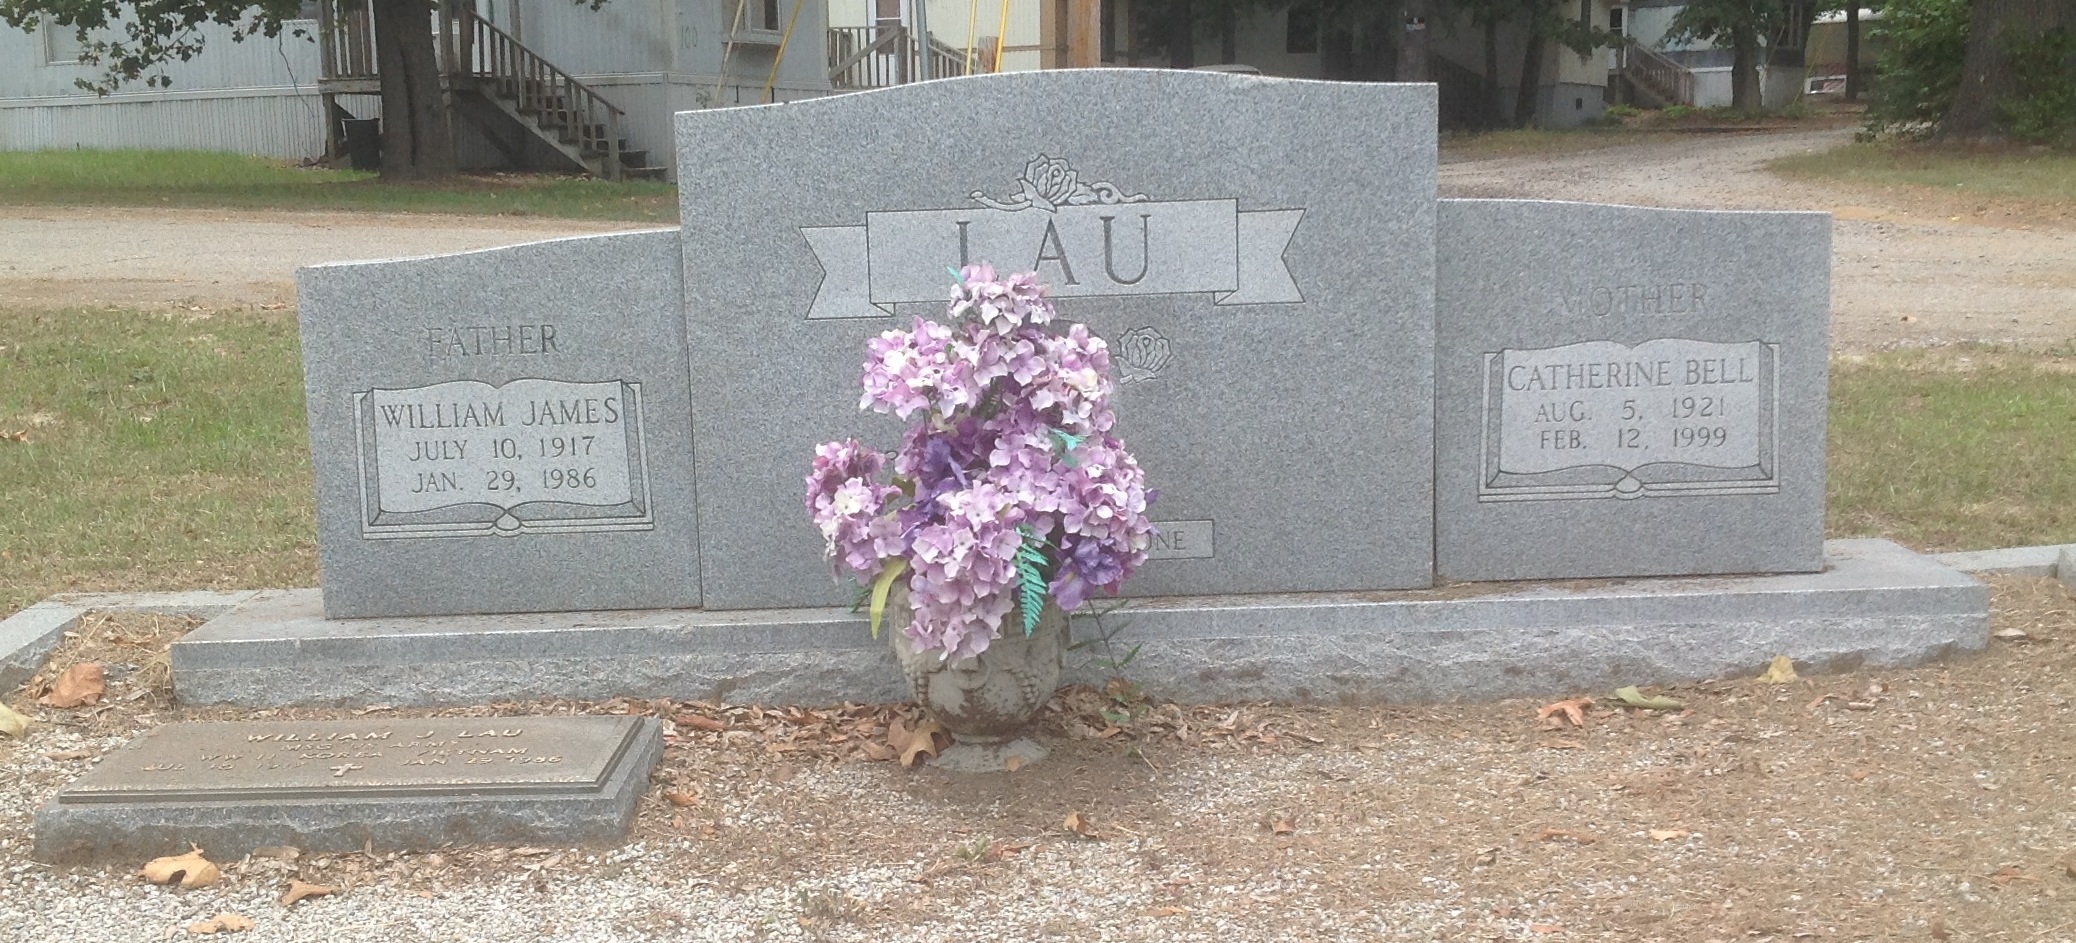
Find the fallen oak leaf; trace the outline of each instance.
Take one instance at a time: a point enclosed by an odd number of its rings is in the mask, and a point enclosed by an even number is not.
[[[700,801],[697,793],[686,790],[669,790],[663,793],[663,798],[672,805],[680,808],[689,807],[695,805]]]
[[[935,759],[952,741],[951,735],[933,720],[924,720],[911,732],[908,741],[900,750],[899,762],[902,766],[911,768],[919,766],[927,759]]]
[[[1614,693],[1616,697],[1624,706],[1650,710],[1682,710],[1685,705],[1681,701],[1664,697],[1648,697],[1642,694],[1636,686],[1618,688]]]
[[[221,912],[214,917],[188,925],[186,929],[190,934],[209,935],[220,933],[242,932],[252,930],[255,925],[253,921],[240,915],[229,912]]]
[[[1149,911],[1149,915],[1157,917],[1180,916],[1188,914],[1190,912],[1187,908],[1176,906],[1162,906]]]
[[[681,727],[686,727],[709,732],[720,732],[726,730],[726,725],[715,719],[695,714],[677,714],[672,719],[674,724]]]
[[[1538,719],[1546,729],[1559,729],[1567,719],[1573,727],[1583,728],[1585,724],[1585,712],[1594,706],[1594,701],[1590,698],[1581,697],[1559,701],[1547,704],[1538,709]]]
[[[1270,831],[1275,835],[1289,835],[1295,833],[1294,817],[1288,814],[1280,814],[1272,818],[1269,824]]]
[[[56,708],[74,708],[99,702],[105,693],[106,685],[105,669],[99,663],[87,662],[73,665],[65,670],[55,681],[51,690],[38,700],[40,704]]]
[[[1087,817],[1078,811],[1070,811],[1063,823],[1063,827],[1069,831],[1086,838],[1094,839],[1098,837],[1094,827]]]
[[[339,889],[334,886],[314,884],[291,878],[289,887],[280,899],[281,906],[288,907],[306,898],[336,894]]]
[[[1598,841],[1597,837],[1585,832],[1551,827],[1545,827],[1537,836],[1537,841],[1548,841],[1558,838],[1566,838],[1582,845],[1592,844]]]
[[[2018,867],[2008,865],[1989,875],[1989,879],[2000,887],[2005,886],[2014,881],[2034,881],[2035,879],[2023,873]]]
[[[1787,655],[1775,655],[1766,671],[1757,679],[1760,683],[1771,684],[1786,684],[1799,680],[1792,661]]]
[[[898,752],[892,747],[886,744],[868,741],[860,745],[860,751],[871,761],[885,761],[894,759]]]
[[[184,890],[212,886],[221,881],[221,872],[217,865],[207,860],[198,846],[191,846],[191,852],[182,855],[161,857],[148,862],[142,869],[142,876],[153,884],[164,885],[177,882]]]
[[[1011,754],[1004,761],[1005,770],[1012,773],[1021,769],[1026,764],[1026,757],[1021,754]]]
[[[1655,829],[1647,831],[1651,841],[1662,842],[1689,837],[1691,833],[1685,830],[1665,829]]]

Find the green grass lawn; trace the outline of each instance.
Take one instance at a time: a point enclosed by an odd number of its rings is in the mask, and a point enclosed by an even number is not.
[[[676,219],[676,191],[673,185],[653,182],[612,183],[588,178],[541,175],[466,175],[437,183],[385,184],[366,172],[293,167],[277,160],[214,152],[64,150],[32,152],[0,152],[0,205],[71,205],[316,210],[530,216],[670,222]]]
[[[1888,353],[1860,361],[1833,364],[1827,529],[1835,536],[1885,536],[1926,551],[2076,542],[2076,350],[2027,353],[2001,349],[1964,347]]]
[[[20,310],[0,306],[0,616],[59,591],[307,586],[316,583],[313,504],[295,318],[292,312],[155,313],[123,309]],[[1887,536],[1925,551],[2076,542],[2076,351],[2042,352],[1957,348],[1885,354],[1834,364],[1830,434],[1829,531],[1833,536]]]
[[[1786,156],[1772,161],[1768,168],[1785,176],[1879,186],[1915,186],[1950,194],[2008,199],[2060,207],[2076,207],[2076,154],[2035,149],[1989,151],[1887,143],[1859,143],[1824,152]]]

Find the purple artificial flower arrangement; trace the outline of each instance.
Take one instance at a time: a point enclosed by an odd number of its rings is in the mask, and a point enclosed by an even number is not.
[[[1076,323],[1059,335],[1046,331],[1055,311],[1033,272],[997,280],[991,265],[965,267],[949,306],[950,326],[916,317],[911,330],[889,330],[867,344],[861,408],[915,419],[892,459],[892,482],[880,480],[888,458],[852,439],[820,445],[806,481],[806,504],[834,564],[870,586],[874,634],[891,585],[905,577],[914,615],[905,631],[916,649],[959,659],[979,654],[1002,634],[1005,617],[1021,609],[1022,632],[1030,634],[1047,599],[1072,612],[1095,590],[1113,592],[1145,559],[1155,529],[1145,513],[1152,496],[1133,457],[1113,434],[1112,383],[1108,345]]]

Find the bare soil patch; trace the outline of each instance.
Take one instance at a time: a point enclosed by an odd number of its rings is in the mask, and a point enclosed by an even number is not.
[[[1537,702],[1362,707],[1180,706],[1142,701],[1127,689],[1062,691],[1042,724],[1054,757],[1013,774],[958,776],[868,759],[901,708],[877,705],[787,708],[639,700],[510,704],[452,710],[233,710],[166,705],[138,670],[111,672],[109,706],[62,711],[37,706],[26,689],[12,703],[40,720],[26,743],[0,742],[0,771],[16,800],[0,819],[0,847],[14,858],[28,845],[28,810],[106,751],[157,722],[201,718],[644,713],[666,720],[670,743],[625,849],[447,849],[435,854],[266,856],[228,863],[225,888],[181,893],[185,914],[280,890],[290,878],[344,887],[341,899],[256,915],[287,937],[324,925],[326,908],[375,901],[405,925],[493,896],[537,932],[568,931],[610,899],[624,939],[929,939],[1457,939],[1667,941],[1928,939],[2040,941],[2070,939],[2076,910],[2076,597],[2050,579],[1996,578],[1990,650],[1911,670],[1869,670],[1768,685],[1748,677],[1646,690],[1685,702],[1684,711],[1623,711],[1600,691],[1580,726],[1539,722]],[[40,876],[0,910],[33,916],[66,881],[102,888],[113,909],[170,895],[112,867]],[[132,640],[169,637],[166,622],[99,619],[54,658],[53,673],[81,656],[148,660]],[[487,922],[482,939],[508,939]]]

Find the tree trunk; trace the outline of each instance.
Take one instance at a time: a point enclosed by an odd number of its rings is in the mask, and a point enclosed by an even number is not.
[[[431,8],[421,0],[373,0],[372,6],[381,89],[383,129],[382,179],[392,181],[436,178],[453,174],[457,165],[430,24]]]
[[[1846,11],[1846,64],[1844,100],[1848,102],[1857,101],[1860,94],[1861,73],[1859,64],[1860,52],[1860,37],[1859,0],[1848,0]]]
[[[1499,128],[1503,123],[1503,101],[1499,79],[1498,35],[1499,29],[1498,18],[1495,16],[1484,23],[1484,82],[1482,100],[1482,127]]]
[[[1546,47],[1551,43],[1543,30],[1544,12],[1539,5],[1530,15],[1525,33],[1525,48],[1513,115],[1513,127],[1528,128],[1535,120]]]
[[[1429,19],[1431,12],[1431,0],[1404,0],[1402,22],[1398,26],[1396,39],[1398,44],[1395,67],[1395,79],[1401,82],[1427,82],[1432,80],[1429,71]]]
[[[1760,105],[1759,84],[1757,70],[1758,48],[1757,35],[1755,31],[1740,29],[1733,34],[1732,93],[1732,108],[1741,111],[1756,110]]]
[[[1970,8],[1969,29],[1961,81],[1955,100],[1938,125],[1938,137],[1949,139],[1984,139],[2001,137],[2004,133],[1997,120],[1997,105],[2016,94],[2018,79],[2012,56],[2012,44],[2057,28],[2076,28],[2076,5],[2068,0],[1974,0]]]

